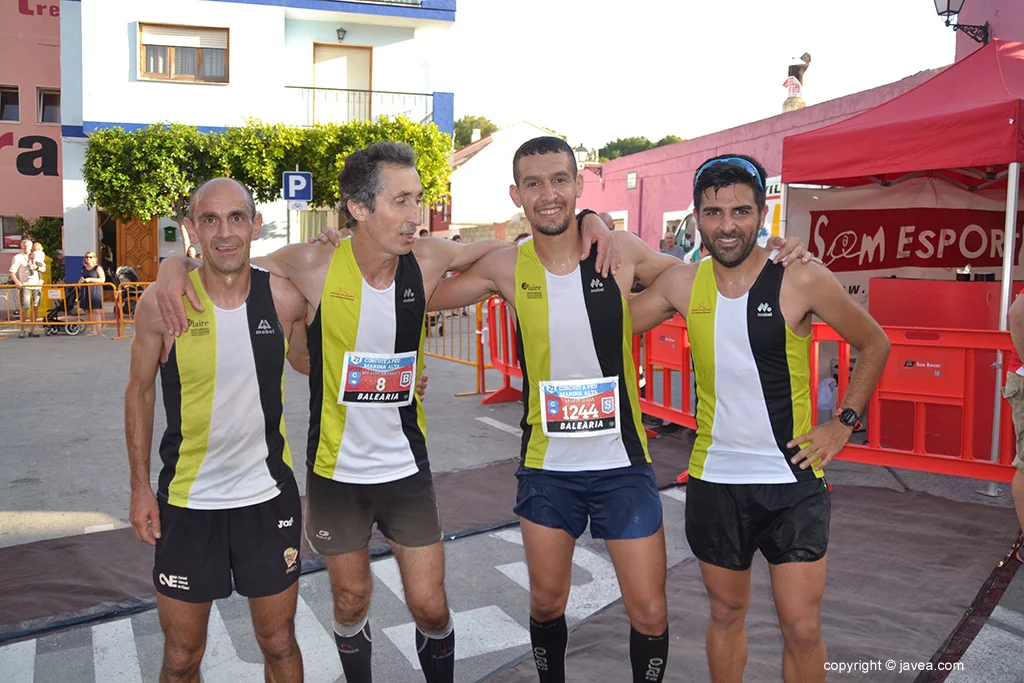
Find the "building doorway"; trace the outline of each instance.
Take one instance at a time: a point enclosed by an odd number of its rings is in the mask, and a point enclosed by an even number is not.
[[[314,91],[312,97],[313,123],[343,123],[353,120],[372,120],[371,90],[372,86],[372,47],[352,47],[324,44],[314,44],[313,65],[313,77]]]
[[[141,282],[151,282],[156,280],[159,254],[159,242],[158,219],[156,217],[144,222],[135,217],[127,221],[115,220],[115,242],[112,248],[115,266],[129,266],[134,268]],[[108,280],[112,279],[113,274],[109,274]]]

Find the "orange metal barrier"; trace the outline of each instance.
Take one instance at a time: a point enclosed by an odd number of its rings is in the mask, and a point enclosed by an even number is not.
[[[458,396],[482,394],[487,393],[485,371],[493,367],[485,362],[484,343],[483,302],[472,307],[434,312],[428,312],[426,321],[427,335],[424,354],[430,357],[439,358],[466,365],[476,367],[476,391],[456,394]]]
[[[88,288],[99,288],[103,291],[116,295],[113,283],[99,283],[77,284],[53,283],[39,285],[40,297],[35,320],[21,320],[21,289],[14,285],[0,285],[0,298],[3,302],[3,308],[0,312],[0,327],[22,328],[29,327],[41,327],[47,336],[58,333],[62,330],[72,337],[79,334],[88,326],[117,325],[116,317],[107,317],[104,307],[92,308]],[[90,314],[93,310],[102,312],[99,320],[92,320]]]
[[[1008,332],[897,327],[885,327],[891,343],[890,359],[865,412],[866,443],[849,443],[836,457],[847,461],[1002,482],[1012,481],[1015,440],[1010,408],[1003,406],[998,433],[998,459],[991,462],[989,449],[978,446],[992,430],[992,424],[976,421],[976,407],[994,400],[995,370],[983,370],[993,374],[989,394],[976,369],[981,360],[1013,346]],[[641,412],[695,430],[697,421],[689,408],[692,404],[690,347],[684,319],[678,315],[649,332],[634,337],[633,352],[635,365],[645,370],[646,386],[641,388]],[[489,347],[492,365],[503,375],[504,387],[481,403],[520,400],[521,392],[510,385],[511,377],[522,378],[515,339],[515,327],[507,306],[498,298],[488,301],[488,318],[492,332]],[[851,347],[824,323],[814,323],[810,354],[810,398],[813,424],[817,425],[817,404],[823,343],[838,344],[838,368],[850,368]],[[837,396],[843,396],[849,384],[850,372],[839,372]],[[943,434],[958,422],[961,427],[951,446]],[[1005,368],[999,372],[999,386],[1005,385]],[[655,373],[659,373],[661,388],[655,392]],[[676,385],[681,384],[681,396],[673,396]]]

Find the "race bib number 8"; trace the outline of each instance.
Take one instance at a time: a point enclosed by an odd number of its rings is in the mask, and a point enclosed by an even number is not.
[[[399,407],[408,405],[412,402],[416,373],[417,351],[398,354],[366,354],[345,352],[341,387],[338,399],[338,404],[385,407]]]
[[[563,437],[578,438],[618,434],[620,430],[618,418],[619,389],[617,377],[588,380],[543,381],[539,383],[539,392],[543,408],[542,413],[543,433],[549,437]]]

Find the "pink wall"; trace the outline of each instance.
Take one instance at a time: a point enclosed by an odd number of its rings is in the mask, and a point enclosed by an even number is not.
[[[18,214],[28,217],[63,216],[62,184],[59,176],[61,129],[59,124],[38,124],[37,101],[37,87],[60,88],[59,38],[60,34],[59,0],[0,0],[0,85],[19,87],[20,123],[0,122],[0,215],[11,216]],[[46,137],[51,142],[33,143],[24,139],[33,136]],[[9,254],[0,256],[0,261],[10,260]],[[19,171],[18,164],[20,156],[23,168]],[[45,166],[45,173],[37,172]]]
[[[1024,41],[1024,4],[1018,0],[966,0],[956,23],[979,25],[990,22],[990,37],[1006,40]],[[961,32],[957,32],[956,47],[956,60],[959,61],[982,46]]]
[[[576,206],[600,211],[628,211],[628,230],[639,234],[651,247],[656,247],[662,236],[664,212],[684,210],[692,203],[692,179],[697,167],[706,159],[724,153],[741,153],[753,156],[765,166],[769,176],[781,175],[782,143],[784,137],[832,124],[878,105],[909,90],[935,75],[940,70],[930,70],[904,79],[895,83],[691,140],[643,152],[602,164],[603,180],[590,170],[584,172],[585,185],[583,195]],[[626,176],[631,171],[637,171],[637,188],[626,190]]]

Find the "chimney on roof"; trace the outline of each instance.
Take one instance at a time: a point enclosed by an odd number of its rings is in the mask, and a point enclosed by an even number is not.
[[[783,105],[783,113],[803,108],[807,105],[802,97],[802,88],[804,79],[804,75],[811,61],[811,56],[805,52],[800,58],[800,64],[791,64],[788,68],[788,76],[782,85],[787,88],[787,98]]]
[[[474,143],[480,140],[482,136],[482,131],[478,128],[473,128],[471,135],[471,143]]]

